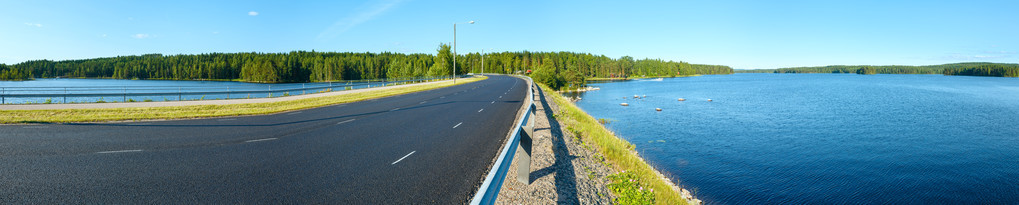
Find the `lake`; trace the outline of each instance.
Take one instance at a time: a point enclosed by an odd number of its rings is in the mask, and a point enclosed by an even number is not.
[[[250,98],[262,98],[269,97],[270,92],[273,96],[294,95],[325,91],[332,85],[334,90],[355,89],[379,86],[383,84],[377,81],[369,83],[365,82],[351,81],[328,83],[284,83],[272,84],[226,81],[192,81],[170,80],[133,80],[111,79],[62,79],[45,78],[27,81],[0,81],[0,94],[51,94],[58,95],[66,93],[75,94],[85,94],[108,93],[112,95],[100,96],[70,97],[55,96],[45,97],[6,97],[2,103],[11,104],[40,103],[48,101],[55,103],[83,103],[100,101],[111,102],[116,101],[123,102],[128,100],[139,101],[161,101],[227,99]],[[235,92],[231,94],[200,94],[204,92],[229,92]],[[319,88],[321,89],[293,90],[304,88]],[[163,93],[161,94],[141,94],[143,93]]]
[[[1019,78],[924,75],[790,74],[734,74],[679,78],[668,78],[661,81],[642,80],[591,84],[602,89],[581,94],[577,105],[596,118],[611,119],[607,127],[621,137],[635,144],[637,151],[653,165],[709,203],[726,204],[860,204],[1019,204]],[[633,95],[647,95],[642,99],[633,99]]]

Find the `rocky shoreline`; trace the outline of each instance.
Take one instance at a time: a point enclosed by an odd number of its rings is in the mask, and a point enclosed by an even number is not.
[[[607,187],[609,181],[607,176],[618,173],[610,162],[606,161],[604,157],[599,154],[596,147],[585,144],[572,133],[568,132],[565,126],[555,119],[560,109],[554,101],[546,99],[543,92],[536,92],[535,136],[532,142],[532,151],[530,183],[526,185],[516,180],[517,160],[514,159],[499,194],[497,204],[612,204],[615,197]],[[701,201],[693,197],[690,192],[675,185],[661,173],[656,171],[657,175],[666,181],[691,204],[701,204]]]

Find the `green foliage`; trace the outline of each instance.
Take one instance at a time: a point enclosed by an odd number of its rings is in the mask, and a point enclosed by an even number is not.
[[[428,75],[435,76],[452,75],[453,69],[453,61],[454,61],[450,46],[446,44],[441,44],[437,50],[437,54],[434,58],[434,63],[429,69]],[[464,70],[462,67],[460,70]]]
[[[1009,77],[1019,77],[1019,64],[988,63],[982,62],[972,62],[970,63],[959,63],[938,65],[918,66],[904,66],[900,65],[878,66],[864,66],[836,65],[817,67],[802,67],[771,69],[749,70],[737,70],[736,73],[847,73],[870,74],[933,74],[956,75],[990,76]]]
[[[979,65],[974,67],[964,68],[955,68],[945,69],[943,73],[945,75],[959,75],[982,76],[1012,77],[1019,77],[1019,64],[987,64],[985,65]]]
[[[522,73],[527,70],[546,70],[550,84],[558,84],[557,88],[576,88],[583,87],[587,78],[627,78],[631,76],[660,77],[683,76],[697,74],[730,74],[734,72],[729,66],[693,64],[655,59],[638,60],[626,55],[617,59],[584,53],[562,52],[532,52],[470,53],[458,55],[455,61],[449,45],[440,43],[436,54],[360,53],[350,53],[295,51],[287,53],[219,53],[176,55],[153,54],[63,61],[37,60],[23,62],[12,66],[0,66],[0,80],[63,77],[90,78],[193,80],[235,80],[271,83],[306,82],[435,76],[448,76],[452,74],[454,60],[457,67],[457,74],[480,73],[484,66],[487,73]]]
[[[24,69],[20,69],[9,66],[4,64],[0,64],[0,80],[27,80],[31,79],[30,71]]]
[[[858,74],[866,75],[870,75],[877,74],[877,72],[875,68],[870,66],[864,66],[860,68],[855,72]]]
[[[52,99],[50,99],[52,98],[48,99],[43,103],[46,104],[52,104]]]
[[[620,173],[609,175],[608,178],[612,182],[606,186],[619,197],[614,200],[614,204],[634,204],[647,205],[654,204],[655,200],[653,189],[649,187],[645,188],[646,185],[642,183],[638,176],[630,172],[620,172]]]

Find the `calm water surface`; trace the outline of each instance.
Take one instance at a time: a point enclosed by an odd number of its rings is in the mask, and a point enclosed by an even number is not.
[[[584,93],[578,105],[593,116],[613,120],[607,127],[636,145],[636,149],[656,167],[679,180],[680,184],[694,191],[698,197],[710,203],[733,204],[779,203],[784,204],[819,204],[842,203],[891,204],[1019,204],[1019,78],[920,75],[790,74],[735,74],[667,79],[660,81],[635,81],[591,84],[602,89]],[[631,99],[635,95],[648,95],[643,99]],[[620,106],[624,101],[631,106]]]
[[[275,96],[303,94],[303,91],[289,92],[282,92],[278,90],[320,87],[331,85],[340,85],[344,83],[285,83],[271,84],[225,81],[192,81],[170,80],[134,80],[112,79],[62,79],[44,78],[25,81],[0,81],[0,92],[7,94],[51,94],[74,93],[171,93],[167,95],[134,96],[130,95],[125,96],[119,95],[96,97],[71,97],[67,98],[59,97],[44,98],[40,97],[24,98],[12,98],[4,99],[4,103],[11,104],[36,103],[42,103],[48,100],[57,103],[94,102],[98,100],[108,101],[123,101],[128,100],[143,101],[147,100],[163,101],[211,99],[261,98],[268,97],[270,92]],[[230,95],[188,95],[187,92],[215,92],[217,91],[249,92]],[[352,83],[350,87],[354,89],[369,87],[364,83]],[[326,89],[317,89],[315,90],[307,90],[308,93],[322,91]],[[377,86],[378,82],[372,85]],[[185,93],[181,95],[175,93]]]

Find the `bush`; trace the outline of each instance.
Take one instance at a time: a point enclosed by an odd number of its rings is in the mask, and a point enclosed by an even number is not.
[[[631,172],[622,172],[615,174],[607,176],[610,179],[611,183],[607,185],[610,190],[619,196],[614,201],[615,204],[648,204],[646,205],[654,204],[655,200],[653,190],[649,185],[647,189],[645,186],[636,175]]]

